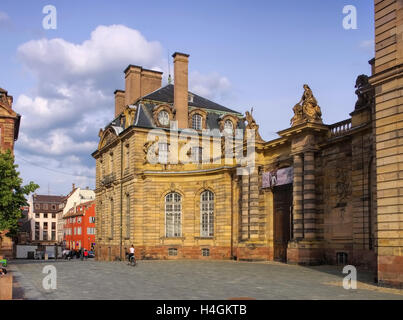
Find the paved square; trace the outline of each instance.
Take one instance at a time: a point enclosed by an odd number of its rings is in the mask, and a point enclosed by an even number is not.
[[[139,261],[138,267],[132,267],[123,262],[100,262],[91,260],[85,261],[76,260],[70,261],[41,261],[15,260],[9,265],[16,280],[16,294],[25,299],[150,299],[155,300],[164,299],[228,299],[236,297],[246,297],[258,299],[403,299],[403,290],[379,288],[371,284],[371,274],[358,271],[358,290],[345,290],[342,286],[342,268],[331,266],[303,267],[272,262],[257,263],[228,261]],[[46,265],[54,265],[57,270],[57,290],[45,290],[42,286],[43,278],[47,275],[41,272]]]

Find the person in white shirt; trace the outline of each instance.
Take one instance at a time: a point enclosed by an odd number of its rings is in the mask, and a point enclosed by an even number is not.
[[[133,245],[133,243],[129,250],[129,253],[128,258],[130,262],[131,257],[134,256],[135,256],[135,249]]]

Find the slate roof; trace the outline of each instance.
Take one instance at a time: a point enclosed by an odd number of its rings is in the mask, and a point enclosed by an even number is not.
[[[153,118],[153,111],[155,107],[161,103],[174,104],[174,85],[169,84],[153,92],[138,99],[135,104],[137,108],[132,126],[146,128],[158,128],[158,127]],[[208,129],[219,129],[219,121],[222,116],[229,113],[238,117],[242,117],[241,113],[230,109],[191,92],[188,93],[193,95],[193,102],[188,102],[189,107],[205,109],[207,116],[206,120]],[[124,114],[122,113],[104,128],[112,127],[114,129],[117,136],[124,131]],[[244,121],[240,120],[237,126],[238,129],[245,129],[245,125]]]
[[[202,108],[215,110],[225,112],[241,114],[238,112],[230,109],[200,96],[189,91],[189,93],[193,95],[193,102],[189,102],[188,105],[190,106]],[[141,98],[146,99],[163,102],[170,103],[174,103],[174,85],[169,84]]]
[[[61,196],[43,195],[33,195],[33,201],[35,202],[52,203],[60,203],[63,201],[64,197],[65,196]]]

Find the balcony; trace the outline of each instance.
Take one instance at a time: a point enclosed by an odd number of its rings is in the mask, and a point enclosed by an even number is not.
[[[341,136],[347,133],[351,130],[351,119],[347,119],[333,124],[329,126],[330,132],[330,137],[332,138]]]

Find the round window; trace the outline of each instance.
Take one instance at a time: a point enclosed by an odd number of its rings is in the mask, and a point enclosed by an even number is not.
[[[163,110],[164,111],[160,111],[158,115],[158,120],[161,125],[166,126],[169,124],[169,116],[168,112]]]

